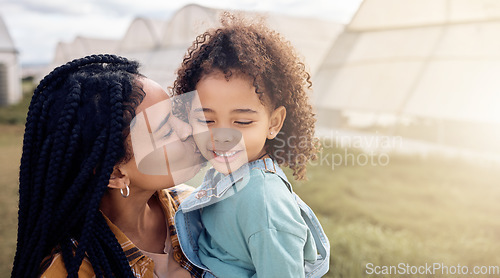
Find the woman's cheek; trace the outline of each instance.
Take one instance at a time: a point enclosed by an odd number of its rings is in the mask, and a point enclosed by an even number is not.
[[[175,163],[185,158],[189,153],[189,152],[193,153],[195,151],[193,150],[189,150],[188,146],[186,144],[188,143],[185,143],[179,140],[177,140],[166,145],[166,151],[169,163]]]
[[[202,151],[204,151],[208,145],[211,145],[209,143],[211,139],[210,134],[208,131],[196,132],[198,131],[193,130],[193,137],[196,144],[198,148]]]

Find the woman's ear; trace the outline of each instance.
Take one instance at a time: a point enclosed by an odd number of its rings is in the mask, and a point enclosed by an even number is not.
[[[270,119],[269,131],[267,137],[269,140],[273,139],[277,136],[283,125],[284,121],[286,117],[286,109],[284,106],[280,106],[274,110],[271,114]]]
[[[115,166],[109,180],[108,187],[108,188],[119,189],[125,189],[127,185],[130,185],[130,180],[125,170],[120,166]]]

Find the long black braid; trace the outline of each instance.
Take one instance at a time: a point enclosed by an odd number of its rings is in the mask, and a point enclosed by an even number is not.
[[[42,80],[35,90],[30,105],[24,135],[20,172],[18,239],[12,277],[35,277],[39,275],[41,261],[56,248],[60,248],[69,277],[76,277],[84,256],[88,256],[97,277],[133,277],[127,258],[99,210],[99,206],[115,164],[130,158],[129,147],[126,143],[129,123],[135,115],[134,111],[144,97],[138,78],[138,63],[113,55],[93,55],[72,61],[55,69]]]

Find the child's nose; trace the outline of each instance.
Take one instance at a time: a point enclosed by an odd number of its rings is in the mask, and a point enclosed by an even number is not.
[[[235,144],[239,142],[241,138],[241,132],[235,129],[229,128],[212,128],[211,131],[214,142],[219,143],[226,143],[235,142]]]

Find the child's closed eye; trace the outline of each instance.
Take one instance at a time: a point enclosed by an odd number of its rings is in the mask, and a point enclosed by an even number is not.
[[[236,124],[241,125],[248,125],[253,123],[255,121],[235,121]]]

